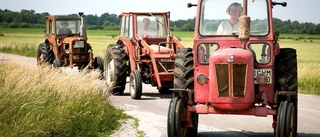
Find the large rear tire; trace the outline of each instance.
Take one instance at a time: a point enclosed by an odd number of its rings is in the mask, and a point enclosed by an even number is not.
[[[44,43],[40,43],[42,44],[39,44],[37,51],[37,64],[40,65],[47,63],[52,63],[53,59],[53,53],[51,49],[50,51],[50,46]]]
[[[125,90],[126,80],[128,68],[126,64],[127,60],[128,62],[128,57],[123,48],[122,45],[110,44],[107,49],[106,51],[104,65],[104,74],[106,82],[106,84],[107,90],[106,88],[107,93],[119,94],[119,95],[123,94],[124,90]]]
[[[297,92],[298,88],[297,69],[297,58],[296,51],[295,49],[287,48],[282,48],[284,49],[280,49],[280,53],[275,57],[275,89],[279,91],[288,91]]]
[[[193,53],[191,48],[178,49],[175,60],[174,77],[174,89],[189,89],[194,90],[194,74]],[[190,117],[190,119],[186,119],[183,121],[190,121],[189,123],[191,124],[187,125],[186,126],[186,132],[179,132],[181,133],[185,133],[185,134],[181,136],[197,136],[198,128],[198,114],[194,112],[186,112],[187,108],[187,103],[188,97],[187,92],[181,92],[183,93],[183,97],[181,98],[181,102],[185,108],[186,113],[189,113]],[[179,96],[176,91],[174,95],[175,96]],[[180,131],[175,131],[178,132]]]

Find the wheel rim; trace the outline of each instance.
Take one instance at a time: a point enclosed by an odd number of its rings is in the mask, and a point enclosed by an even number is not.
[[[136,82],[134,76],[130,75],[130,93],[131,95],[135,95],[136,91],[135,89],[136,85]]]
[[[290,113],[290,117],[289,126],[289,137],[293,137],[294,121],[294,114],[292,113]]]
[[[114,60],[112,59],[111,58],[106,67],[107,69],[105,77],[106,75],[106,82],[109,86],[110,85],[112,80],[111,79],[113,74],[114,68]]]
[[[295,108],[293,103],[289,103],[288,105],[287,112],[287,117],[286,121],[287,119],[286,126],[286,132],[287,132],[286,136],[291,137],[296,137],[296,134],[297,132],[295,127],[298,125],[296,125],[297,123],[295,118],[296,114]]]

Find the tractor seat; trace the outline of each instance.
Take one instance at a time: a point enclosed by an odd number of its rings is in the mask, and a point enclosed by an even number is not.
[[[149,47],[154,53],[159,54],[167,54],[174,53],[174,50],[173,49],[158,45],[152,44],[154,45],[150,45]]]

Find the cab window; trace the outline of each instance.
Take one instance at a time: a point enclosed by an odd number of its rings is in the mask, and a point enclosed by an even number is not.
[[[199,63],[203,64],[207,64],[209,63],[209,59],[210,55],[211,54],[218,48],[218,44],[214,43],[204,43],[200,44],[197,48],[197,59]]]
[[[248,45],[250,46],[249,47],[254,53],[252,54],[254,54],[256,62],[261,64],[265,64],[269,63],[270,59],[270,45],[269,45],[265,43],[252,43]]]

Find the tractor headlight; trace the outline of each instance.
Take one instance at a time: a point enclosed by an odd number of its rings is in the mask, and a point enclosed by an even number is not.
[[[84,41],[75,41],[74,48],[84,48]]]
[[[203,74],[199,74],[197,77],[197,83],[201,85],[205,84],[206,82],[207,84],[207,77]]]
[[[65,54],[70,54],[70,52],[67,48],[65,51]]]
[[[256,82],[259,84],[264,84],[268,83],[268,76],[262,73],[261,73],[257,75],[256,78]]]

